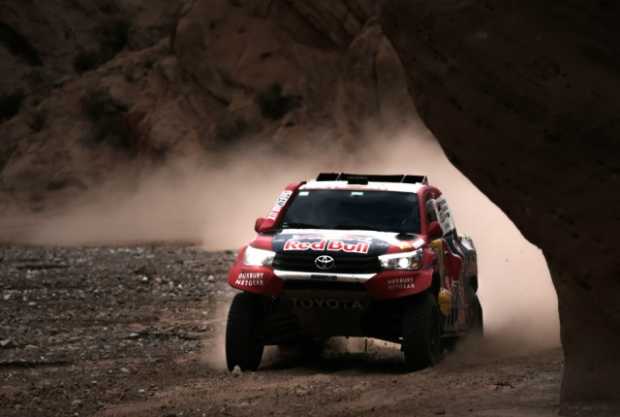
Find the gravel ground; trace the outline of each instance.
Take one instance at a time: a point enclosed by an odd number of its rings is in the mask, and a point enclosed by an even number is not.
[[[261,415],[368,416],[556,416],[562,359],[559,349],[528,354],[496,351],[492,334],[481,345],[461,347],[435,368],[413,373],[403,373],[399,349],[380,343],[372,343],[367,351],[339,343],[313,363],[307,363],[295,353],[268,349],[263,367],[257,373],[231,374],[224,370],[221,338],[228,304],[234,292],[226,285],[226,272],[234,257],[234,252],[209,253],[195,247],[168,246],[55,248],[0,246],[0,417],[27,416],[256,416]]]

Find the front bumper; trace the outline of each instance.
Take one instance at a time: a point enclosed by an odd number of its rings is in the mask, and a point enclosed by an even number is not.
[[[416,271],[401,271],[391,270],[374,273],[334,273],[275,270],[269,267],[250,267],[237,262],[230,271],[228,279],[230,285],[236,289],[276,297],[280,296],[288,283],[303,283],[306,288],[311,289],[315,286],[324,290],[342,288],[344,284],[351,284],[363,287],[371,298],[379,300],[402,298],[422,292],[429,288],[432,284],[433,269],[429,268]]]

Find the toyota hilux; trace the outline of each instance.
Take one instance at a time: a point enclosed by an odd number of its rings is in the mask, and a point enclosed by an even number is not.
[[[255,221],[256,238],[241,249],[228,275],[228,283],[238,291],[230,306],[226,331],[226,356],[228,369],[255,370],[259,367],[265,345],[320,346],[329,338],[338,336],[376,338],[400,344],[406,368],[415,370],[434,365],[457,340],[469,333],[481,335],[483,330],[482,309],[477,295],[478,279],[476,252],[472,240],[458,233],[448,203],[439,189],[429,184],[427,177],[416,175],[373,175],[338,173],[322,173],[315,180],[290,184],[281,193],[267,216]]]

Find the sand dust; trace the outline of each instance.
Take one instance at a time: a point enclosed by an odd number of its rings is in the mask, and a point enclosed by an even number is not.
[[[559,326],[556,296],[545,260],[540,250],[526,241],[509,219],[448,161],[436,141],[425,128],[418,126],[407,131],[392,134],[368,131],[358,149],[353,151],[323,142],[319,146],[311,144],[281,154],[269,148],[257,149],[249,155],[246,148],[232,149],[227,156],[211,160],[174,160],[162,167],[142,175],[132,186],[128,186],[127,173],[117,173],[103,186],[80,197],[70,209],[50,219],[26,223],[36,224],[23,239],[27,243],[52,245],[123,244],[145,241],[185,241],[200,242],[207,250],[236,249],[252,238],[254,218],[267,213],[279,191],[289,182],[312,178],[320,171],[351,171],[365,173],[424,173],[444,192],[453,209],[459,232],[473,237],[479,256],[480,297],[484,309],[487,334],[498,340],[507,340],[506,349],[526,349],[559,346]],[[13,226],[12,220],[4,218],[2,224]]]

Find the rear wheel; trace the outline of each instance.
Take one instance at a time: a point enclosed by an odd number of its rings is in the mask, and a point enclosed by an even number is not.
[[[456,350],[459,340],[460,339],[456,336],[451,336],[453,337],[447,337],[442,339],[442,343],[444,348],[447,352],[453,352]]]
[[[483,311],[478,297],[475,293],[470,307],[470,315],[471,319],[470,326],[470,334],[478,337],[482,337],[484,333],[483,315]]]
[[[443,353],[443,349],[441,341],[441,321],[440,312],[435,298],[430,292],[426,292],[414,298],[411,303],[405,310],[403,321],[402,333],[403,337],[402,348],[405,358],[405,362],[408,369],[412,370],[416,370],[431,366],[437,363],[442,359]]]
[[[239,293],[234,297],[229,311],[226,332],[226,353],[227,367],[231,372],[237,365],[244,371],[254,371],[259,367],[264,349],[264,344],[262,336],[262,331],[264,319],[264,309],[263,309],[260,296],[248,293]]]

